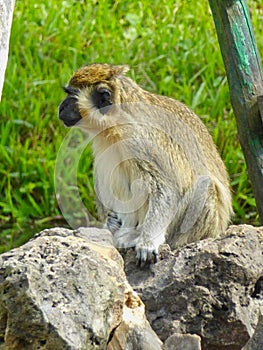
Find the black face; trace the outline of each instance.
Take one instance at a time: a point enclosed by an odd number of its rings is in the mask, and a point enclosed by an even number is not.
[[[80,119],[81,121],[81,116],[78,109],[77,102],[77,97],[79,90],[78,90],[69,86],[64,88],[64,90],[68,95],[62,102],[59,106],[59,118],[63,121],[66,126],[72,126],[76,124]],[[112,95],[111,91],[105,88],[99,88],[94,90],[91,94],[91,99],[94,106],[99,109],[101,114],[106,114],[112,106]]]
[[[78,92],[78,90],[70,87],[65,87],[64,90],[68,95],[62,102],[59,106],[59,118],[63,121],[66,126],[72,126],[76,124],[81,118],[81,116],[78,109],[76,96]]]

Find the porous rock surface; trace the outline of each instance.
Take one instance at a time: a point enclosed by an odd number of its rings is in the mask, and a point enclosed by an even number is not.
[[[225,237],[216,240],[208,239],[191,244],[172,252],[167,245],[162,247],[162,259],[156,264],[142,270],[135,269],[134,253],[128,252],[125,257],[126,275],[133,288],[138,292],[146,306],[146,315],[151,325],[163,342],[174,333],[185,334],[189,333],[198,335],[202,338],[202,350],[240,350],[246,343],[252,335],[257,324],[259,316],[263,311],[263,227],[257,228],[246,225],[231,226],[226,233]]]
[[[185,334],[175,333],[166,340],[164,345],[164,349],[167,350],[201,350],[201,339],[199,336],[190,334]]]
[[[162,343],[152,329],[149,323],[146,318],[145,313],[145,307],[141,300],[136,293],[132,292],[132,293],[127,294],[123,311],[123,317],[122,321],[119,325],[114,332],[111,340],[108,345],[107,350],[128,350],[132,349],[141,350],[162,350]]]
[[[243,350],[259,350],[263,349],[263,315],[261,314],[259,318],[258,324],[252,337],[242,349]]]
[[[89,229],[81,229],[74,231],[61,228],[57,228],[43,231],[32,240],[23,246],[0,256],[0,350],[64,350],[105,349],[113,331],[122,321],[125,302],[130,295],[135,295],[127,282],[123,269],[123,261],[116,249],[111,246],[111,234],[107,230]],[[147,329],[160,341],[148,325]],[[143,304],[137,295],[135,298]]]
[[[77,350],[101,349],[114,350],[239,350],[260,350],[263,340],[262,329],[263,297],[263,228],[241,225],[229,227],[225,237],[218,239],[208,239],[171,251],[168,245],[163,245],[160,250],[160,259],[158,263],[140,268],[136,265],[135,253],[132,249],[122,253],[123,258],[113,246],[111,234],[106,230],[91,228],[72,230],[56,228],[43,231],[25,245],[0,256],[0,350],[60,350],[64,349]]]

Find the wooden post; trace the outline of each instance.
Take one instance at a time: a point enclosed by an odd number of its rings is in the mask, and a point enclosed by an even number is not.
[[[255,40],[248,10],[247,5],[245,0],[209,0],[216,28],[221,51],[223,58],[227,75],[230,92],[230,97],[237,123],[238,133],[239,138],[244,154],[247,165],[249,176],[256,201],[258,211],[261,224],[263,224],[263,76],[260,59]]]

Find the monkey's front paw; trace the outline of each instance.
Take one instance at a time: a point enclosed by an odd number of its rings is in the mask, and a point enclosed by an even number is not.
[[[118,216],[117,213],[113,212],[109,212],[107,218],[106,224],[108,229],[113,233],[114,233],[118,230],[119,230],[122,225],[122,221],[121,220]]]

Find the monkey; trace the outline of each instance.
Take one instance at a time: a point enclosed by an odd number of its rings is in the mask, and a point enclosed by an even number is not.
[[[208,130],[199,117],[189,108],[178,100],[146,91],[125,74],[130,68],[125,65],[95,64],[86,65],[78,69],[71,78],[64,90],[67,96],[59,105],[59,118],[68,127],[75,126],[86,129],[93,136],[92,145],[94,160],[94,181],[97,200],[97,209],[99,218],[112,233],[116,248],[134,248],[139,266],[152,261],[157,262],[159,246],[166,242],[174,249],[193,242],[210,237],[216,238],[224,233],[231,218],[232,212],[231,194],[228,175],[224,164]]]

